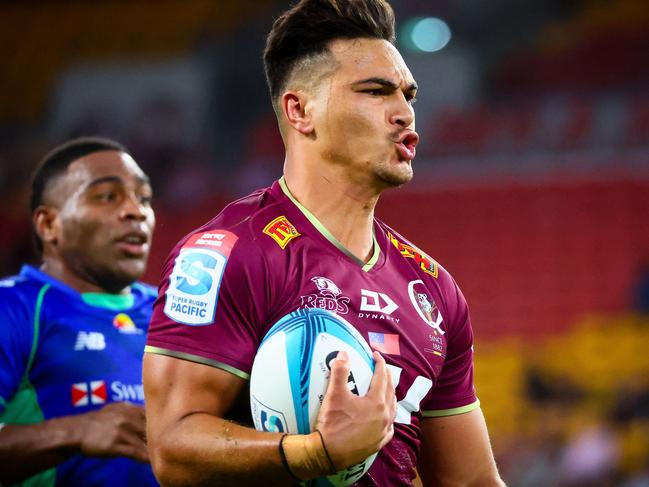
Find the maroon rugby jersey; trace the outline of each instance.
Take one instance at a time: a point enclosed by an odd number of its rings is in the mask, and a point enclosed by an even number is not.
[[[367,265],[351,254],[291,195],[282,178],[269,188],[258,191],[227,206],[217,217],[179,242],[167,260],[148,335],[147,352],[171,356],[219,367],[247,380],[259,344],[272,325],[285,315],[299,308],[317,307],[336,312],[356,327],[373,349],[382,352],[395,380],[398,409],[394,438],[380,452],[368,473],[358,481],[357,486],[404,486],[412,483],[420,447],[420,420],[425,417],[459,414],[479,407],[473,385],[472,345],[473,337],[466,301],[451,276],[434,261],[380,221],[374,221],[374,253]]]

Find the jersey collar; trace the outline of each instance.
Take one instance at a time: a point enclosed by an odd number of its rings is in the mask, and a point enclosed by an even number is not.
[[[278,181],[282,192],[304,216],[322,236],[326,239],[340,251],[360,266],[361,266],[363,271],[368,272],[373,268],[378,261],[381,253],[379,245],[377,241],[374,229],[372,234],[373,246],[372,255],[366,263],[359,259],[346,248],[342,244],[316,217],[293,196],[289,189],[283,176]]]
[[[131,293],[118,295],[106,293],[80,293],[73,288],[63,283],[49,275],[30,265],[23,265],[20,272],[20,276],[40,281],[58,289],[63,292],[80,298],[87,304],[91,306],[118,311],[131,308],[134,304],[134,295]]]

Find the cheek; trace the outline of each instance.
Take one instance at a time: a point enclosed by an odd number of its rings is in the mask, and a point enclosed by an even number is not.
[[[63,244],[68,247],[81,248],[86,248],[97,245],[106,240],[101,231],[102,227],[101,223],[91,219],[85,218],[80,215],[68,219],[62,223]]]
[[[329,119],[329,130],[332,135],[332,139],[342,139],[348,144],[356,145],[364,143],[364,139],[370,137],[376,137],[380,130],[381,125],[381,119],[374,113],[362,110],[346,110],[337,113]]]

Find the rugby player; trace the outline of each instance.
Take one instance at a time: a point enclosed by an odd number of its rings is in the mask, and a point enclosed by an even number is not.
[[[149,463],[144,437],[144,415],[141,379],[141,357],[156,290],[135,281],[144,273],[155,221],[148,178],[120,144],[101,138],[82,138],[68,142],[49,153],[36,170],[32,185],[31,206],[36,243],[42,257],[40,269],[25,264],[18,275],[0,280],[0,424],[0,484],[54,486],[157,486]]]
[[[145,351],[144,372],[149,449],[155,473],[164,485],[284,485],[323,476],[355,464],[379,450],[376,460],[355,486],[411,486],[418,470],[425,485],[482,486],[502,485],[494,461],[485,424],[473,386],[472,333],[466,300],[447,271],[373,215],[381,191],[407,183],[413,176],[412,162],[418,142],[413,107],[418,86],[394,45],[394,15],[385,0],[302,0],[276,20],[267,40],[264,58],[270,93],[286,149],[284,176],[273,184],[227,206],[214,219],[179,242],[166,263]],[[347,389],[348,358],[336,359],[314,432],[305,436],[256,431],[227,419],[243,417],[248,405],[246,386],[257,347],[269,328],[284,315],[303,307],[320,307],[335,311],[352,323],[375,350],[376,370],[367,396],[357,397]]]

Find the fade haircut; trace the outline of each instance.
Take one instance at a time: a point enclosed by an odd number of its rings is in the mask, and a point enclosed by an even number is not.
[[[395,20],[392,8],[385,0],[301,0],[277,19],[267,37],[263,58],[266,77],[274,109],[279,116],[278,98],[296,72],[310,72],[315,78],[322,75],[312,67],[317,63],[323,63],[330,55],[329,42],[339,39],[352,39],[359,38],[382,39],[394,44],[395,40]]]
[[[30,210],[32,214],[43,202],[44,195],[51,183],[64,174],[70,164],[76,160],[93,153],[103,151],[117,151],[127,153],[127,149],[121,144],[109,139],[98,137],[82,137],[67,142],[53,149],[39,163],[32,177],[30,204]],[[42,243],[33,227],[34,242],[38,252],[42,254]]]

